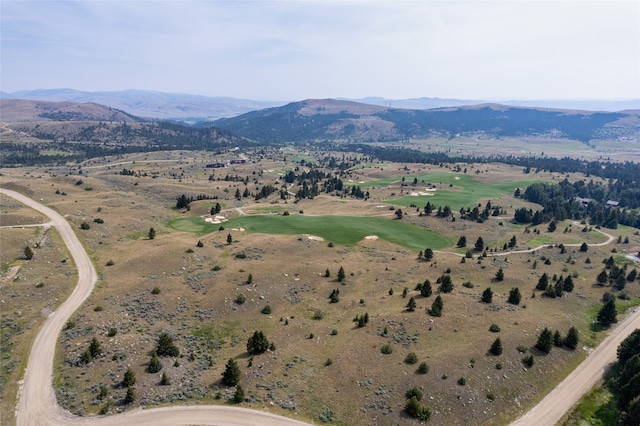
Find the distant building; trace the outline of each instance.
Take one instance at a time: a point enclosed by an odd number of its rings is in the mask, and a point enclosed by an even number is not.
[[[246,160],[244,159],[238,159],[234,160],[232,160],[231,159],[230,164],[242,164],[246,163]]]
[[[204,166],[205,169],[218,168],[222,168],[226,167],[226,164],[224,163],[209,163]]]
[[[617,206],[619,205],[619,201],[609,200],[606,203],[607,205],[612,206]]]
[[[578,202],[583,206],[585,206],[589,204],[592,200],[588,198],[574,197],[574,200]]]

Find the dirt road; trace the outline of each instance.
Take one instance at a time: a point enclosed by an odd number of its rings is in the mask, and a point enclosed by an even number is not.
[[[52,384],[54,356],[57,338],[62,328],[73,313],[91,293],[97,279],[96,272],[86,252],[67,221],[58,213],[17,192],[0,188],[0,193],[9,196],[49,217],[52,225],[56,227],[68,248],[78,270],[78,283],[72,294],[45,322],[36,337],[32,347],[24,377],[20,387],[16,412],[16,422],[17,426],[70,425],[80,425],[89,424],[97,426],[150,425],[156,426],[189,424],[246,426],[253,425],[268,425],[299,426],[305,423],[268,413],[236,407],[220,406],[179,406],[158,408],[145,410],[139,409],[116,415],[95,417],[78,417],[64,410],[57,404]]]
[[[612,330],[604,341],[564,380],[537,405],[523,416],[510,425],[515,426],[538,426],[555,425],[562,417],[568,411],[576,404],[583,395],[587,392],[602,378],[607,366],[615,360],[617,355],[617,348],[622,341],[637,328],[640,328],[640,308],[636,308],[632,314],[628,316]]]

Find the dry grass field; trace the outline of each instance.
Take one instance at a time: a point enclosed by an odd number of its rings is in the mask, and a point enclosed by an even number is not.
[[[245,191],[244,182],[223,180],[226,175],[247,178],[250,193],[267,184],[282,186],[282,173],[302,166],[293,160],[313,161],[316,152],[245,152],[250,161],[214,171],[201,169],[203,164],[237,158],[237,153],[160,152],[91,160],[83,165],[1,170],[0,184],[39,200],[67,216],[98,269],[99,281],[90,299],[78,310],[60,337],[54,382],[59,403],[75,414],[90,415],[167,404],[230,404],[234,390],[220,383],[227,359],[237,359],[248,407],[275,412],[317,424],[360,425],[414,424],[404,412],[405,392],[415,386],[425,393],[421,403],[433,410],[432,425],[505,424],[529,408],[571,371],[605,335],[592,324],[604,293],[614,289],[595,285],[604,258],[614,256],[618,264],[634,265],[622,256],[625,248],[640,244],[637,229],[603,230],[629,240],[628,244],[614,242],[582,252],[576,247],[549,247],[530,253],[499,255],[514,234],[518,251],[544,244],[594,244],[608,241],[600,232],[580,232],[583,226],[566,220],[552,233],[512,223],[514,208],[530,205],[512,196],[518,181],[558,181],[566,176],[547,173],[524,175],[521,168],[499,164],[467,165],[467,174],[443,167],[409,164],[371,164],[353,169],[342,181],[371,192],[368,201],[323,194],[311,200],[280,200],[277,192],[266,199],[234,198],[235,190]],[[31,260],[23,260],[23,248],[42,239],[42,227],[2,228],[1,272],[8,277],[13,266],[20,266],[18,274],[0,287],[2,330],[2,413],[12,413],[19,378],[37,325],[72,289],[75,274],[55,233],[49,230]],[[219,224],[224,229],[206,233],[178,231],[171,226],[177,219],[203,223],[218,202],[226,220],[257,214],[301,216],[376,216],[393,222],[396,208],[404,209],[403,223],[438,234],[450,242],[429,261],[417,260],[418,251],[379,238],[343,245],[312,237],[315,233],[271,234]],[[480,223],[418,215],[427,197],[435,206],[458,195],[483,206],[489,201],[506,209],[506,214]],[[572,325],[580,331],[580,344],[575,351],[556,347],[546,356],[532,348],[544,326],[565,334]],[[533,289],[542,274],[574,276],[575,289],[561,298],[549,299]],[[42,223],[46,220],[3,196],[1,226]],[[145,371],[160,332],[172,335],[181,355],[161,358],[162,371],[152,374]],[[427,311],[438,294],[436,280],[448,270],[455,290],[441,295],[445,306],[442,317],[431,317]],[[276,349],[251,357],[245,345],[255,330],[262,330]],[[489,251],[460,263],[466,249],[455,248],[459,236],[466,235],[468,248],[481,236]],[[126,389],[120,385],[127,367],[136,372],[135,402],[123,405]],[[619,311],[640,303],[640,284],[632,282],[624,290],[629,300],[617,300]],[[86,365],[79,361],[94,336],[101,344],[102,354]],[[392,202],[419,190],[436,193],[421,199],[415,208]],[[182,194],[218,197],[192,202],[189,210],[175,210],[176,198]],[[415,287],[429,278],[435,293],[425,299]],[[511,288],[519,287],[523,299],[517,307],[506,302]],[[484,189],[508,181],[508,189],[486,198]],[[505,348],[501,356],[490,355],[488,349],[498,336]],[[480,294],[489,286],[494,292],[492,304],[481,303]],[[526,368],[521,351],[535,355],[534,366]],[[366,313],[370,321],[361,329],[353,319]],[[417,176],[427,177],[415,187],[401,185]],[[330,303],[328,295],[338,288],[340,302]],[[411,296],[418,303],[414,313],[405,308]],[[421,361],[429,364],[427,374],[416,373]],[[408,353],[416,353],[418,364],[405,363]],[[494,280],[499,267],[505,271],[505,281]],[[341,284],[336,277],[341,266],[347,275]],[[381,348],[388,343],[393,353],[383,355]],[[11,424],[11,415],[3,414],[2,424]],[[134,171],[134,177],[120,174],[123,168]],[[148,237],[150,227],[157,231],[154,240]],[[493,323],[501,328],[497,333],[488,330]],[[164,372],[170,384],[159,385]],[[269,304],[272,313],[260,313]]]

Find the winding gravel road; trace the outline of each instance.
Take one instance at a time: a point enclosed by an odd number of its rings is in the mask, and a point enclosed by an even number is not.
[[[45,322],[37,335],[30,354],[26,371],[20,390],[16,410],[17,425],[81,425],[88,424],[97,426],[144,425],[157,426],[191,424],[243,426],[255,425],[276,426],[300,426],[306,423],[264,412],[229,406],[177,406],[148,409],[138,409],[115,415],[78,417],[64,410],[57,404],[52,384],[54,355],[57,338],[63,326],[73,313],[91,293],[97,278],[96,272],[86,252],[67,221],[55,211],[17,192],[0,188],[0,192],[48,216],[52,225],[56,227],[68,248],[78,270],[78,284],[71,295]],[[640,327],[640,308],[636,310],[612,330],[606,339],[562,382],[535,407],[511,425],[517,426],[530,425],[553,425],[588,391],[596,384],[609,364],[615,360],[617,347],[633,330]],[[609,235],[609,239],[605,244],[610,243],[614,238]]]
[[[58,335],[69,318],[91,293],[98,277],[89,257],[67,221],[57,212],[17,192],[0,188],[0,193],[9,196],[49,217],[52,225],[56,227],[69,250],[78,271],[78,283],[72,294],[45,322],[36,337],[30,353],[23,381],[20,388],[16,410],[16,425],[21,426],[79,425],[110,426],[135,425],[169,426],[189,424],[243,426],[259,425],[272,426],[299,426],[308,424],[302,422],[268,413],[236,407],[222,406],[177,406],[148,409],[138,409],[115,415],[78,417],[64,410],[57,404],[52,383],[54,354]]]

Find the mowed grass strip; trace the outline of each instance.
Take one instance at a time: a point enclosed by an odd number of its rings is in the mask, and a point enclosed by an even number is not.
[[[371,235],[375,235],[389,242],[411,249],[422,250],[426,248],[439,249],[447,247],[451,245],[447,238],[437,233],[389,218],[349,216],[302,216],[266,215],[247,215],[237,217],[223,223],[224,229],[237,228],[244,228],[248,232],[271,234],[283,234],[287,235],[308,234],[323,237],[326,241],[344,245],[352,245]],[[170,221],[169,226],[177,230],[202,234],[217,231],[221,225],[207,223],[197,216],[188,218],[180,218]]]

